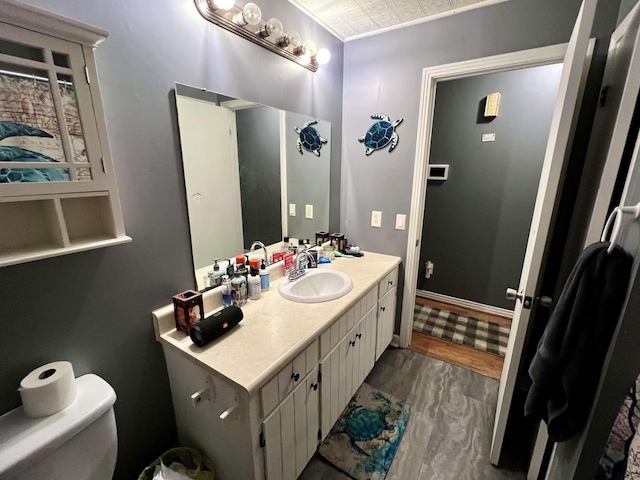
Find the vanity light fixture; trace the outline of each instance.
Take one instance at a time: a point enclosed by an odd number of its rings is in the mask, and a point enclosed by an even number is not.
[[[262,15],[259,6],[251,2],[247,3],[243,8],[236,5],[233,0],[194,0],[197,9],[204,18],[212,23],[265,48],[306,68],[311,71],[316,72],[321,63],[319,53],[326,51],[326,62],[329,57],[327,48],[318,50],[313,41],[307,41],[303,44],[298,33],[292,30],[284,34],[282,23],[277,18],[270,18],[267,22],[261,19]]]

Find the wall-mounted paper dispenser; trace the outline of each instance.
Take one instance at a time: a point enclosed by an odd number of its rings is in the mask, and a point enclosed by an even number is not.
[[[500,93],[492,93],[487,96],[486,99],[484,115],[486,117],[498,117],[498,110],[500,105],[501,95]]]

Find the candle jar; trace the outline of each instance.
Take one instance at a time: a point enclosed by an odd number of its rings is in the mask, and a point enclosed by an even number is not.
[[[190,334],[191,327],[204,318],[204,312],[202,294],[196,291],[188,290],[177,295],[173,296],[174,313],[175,319],[176,330],[185,332],[186,336]]]

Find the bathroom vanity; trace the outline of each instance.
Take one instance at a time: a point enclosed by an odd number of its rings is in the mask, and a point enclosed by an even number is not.
[[[261,480],[294,479],[298,477],[353,395],[393,337],[399,258],[368,252],[361,258],[341,258],[318,268],[339,270],[352,277],[353,289],[341,298],[324,303],[297,303],[282,298],[278,292],[282,268],[280,264],[271,266],[271,288],[258,300],[249,302],[243,308],[244,320],[226,335],[202,348],[197,348],[187,336],[175,330],[172,304],[153,312],[156,338],[163,345],[170,381],[180,444],[197,448],[211,457],[216,466],[216,478],[223,480],[252,479]],[[222,306],[219,288],[203,294],[205,310],[208,315]]]

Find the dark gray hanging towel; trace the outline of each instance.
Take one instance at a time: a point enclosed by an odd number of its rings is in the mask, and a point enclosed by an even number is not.
[[[608,242],[601,242],[589,246],[582,253],[570,275],[547,325],[529,369],[529,374],[533,382],[525,402],[525,416],[533,421],[542,420],[546,422],[550,439],[556,442],[566,441],[581,430],[588,416],[597,387],[604,359],[626,295],[633,258],[622,248],[617,245],[611,253],[607,254]]]

